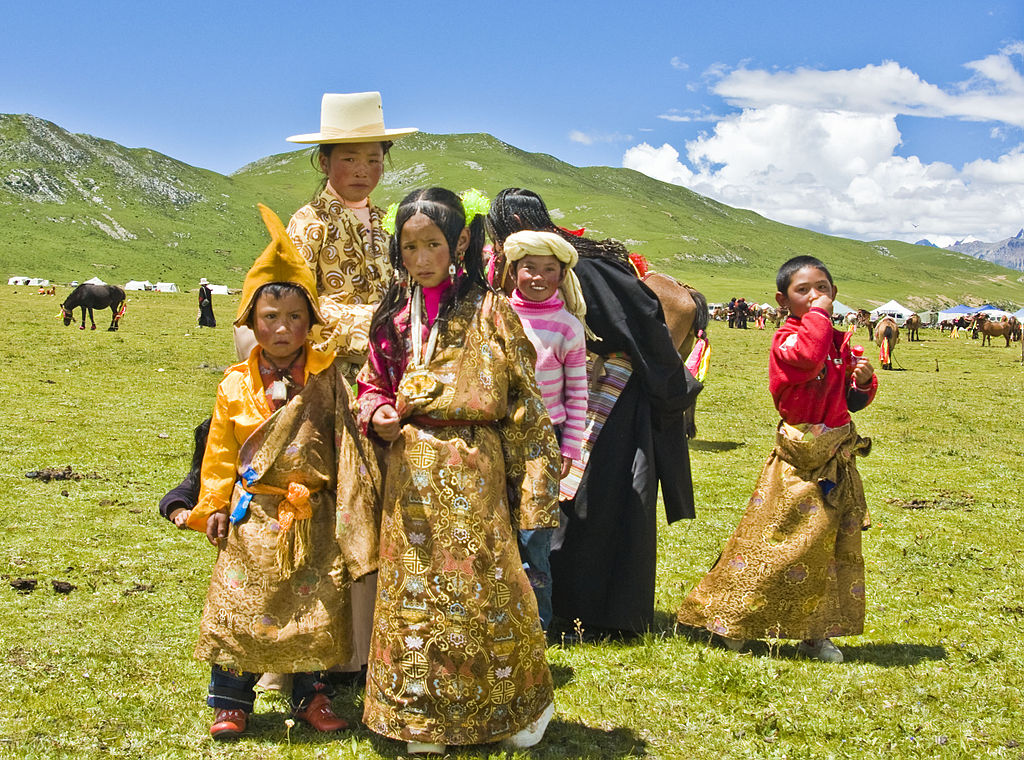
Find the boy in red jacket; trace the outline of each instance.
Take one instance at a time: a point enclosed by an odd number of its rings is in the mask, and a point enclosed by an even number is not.
[[[686,597],[676,617],[681,624],[708,629],[721,637],[730,649],[739,650],[749,639],[776,638],[800,639],[799,654],[828,662],[843,662],[842,652],[830,641],[833,636],[862,634],[866,601],[860,531],[865,521],[866,503],[854,457],[868,454],[871,440],[857,435],[849,413],[864,408],[874,397],[878,381],[868,360],[850,351],[849,334],[835,329],[830,319],[837,290],[825,265],[814,257],[801,256],[789,260],[778,270],[776,301],[792,313],[773,338],[769,369],[769,389],[781,417],[776,436],[776,444],[763,469],[746,512],[715,566]]]

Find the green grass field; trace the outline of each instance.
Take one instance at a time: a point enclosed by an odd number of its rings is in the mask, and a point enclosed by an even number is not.
[[[544,743],[523,758],[1024,758],[1024,642],[1024,530],[1021,519],[1024,377],[1019,344],[1010,349],[924,332],[921,344],[900,343],[893,357],[905,371],[885,372],[876,404],[856,416],[860,433],[874,437],[874,452],[860,464],[875,525],[864,537],[869,595],[866,634],[838,642],[848,658],[841,666],[797,660],[790,642],[772,642],[738,655],[673,630],[672,612],[684,593],[700,578],[739,519],[771,441],[776,419],[765,387],[769,332],[729,330],[714,322],[712,370],[698,408],[698,439],[691,444],[699,517],[660,530],[657,629],[638,641],[548,650],[556,685],[556,715]],[[120,332],[104,332],[110,314],[96,315],[100,330],[82,332],[55,319],[64,290],[55,299],[0,285],[7,326],[2,344],[0,466],[2,548],[0,552],[0,757],[27,758],[396,758],[405,746],[377,738],[363,727],[328,739],[298,725],[287,733],[284,702],[261,697],[251,735],[234,745],[213,745],[206,733],[211,712],[203,703],[208,670],[190,656],[214,552],[197,533],[177,531],[156,513],[157,500],[189,467],[192,427],[209,413],[222,369],[234,361],[228,325],[235,299],[214,299],[221,328],[197,331],[194,295],[132,294]],[[82,480],[44,482],[24,477],[30,470],[70,465]],[[336,709],[354,723],[360,714],[360,694],[354,689],[338,694]],[[451,754],[463,758],[510,757],[496,748],[468,747]],[[38,581],[34,592],[20,592],[8,584],[23,579]],[[54,592],[54,580],[77,587],[66,595]]]

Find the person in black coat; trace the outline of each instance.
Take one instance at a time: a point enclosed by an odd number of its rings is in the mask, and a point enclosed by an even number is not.
[[[212,419],[207,418],[194,429],[194,448],[190,470],[180,484],[168,492],[161,500],[159,504],[159,513],[180,529],[185,529],[187,520],[191,510],[198,501],[200,486],[200,473],[210,425]]]
[[[528,190],[512,188],[501,191],[492,203],[487,225],[498,255],[505,237],[524,228],[555,232],[575,246],[580,256],[575,268],[587,307],[586,324],[597,338],[588,338],[588,351],[600,358],[591,366],[591,387],[603,361],[625,380],[600,431],[588,441],[589,455],[573,499],[562,502],[565,538],[551,556],[553,606],[563,628],[573,632],[579,619],[585,637],[646,632],[653,626],[657,535],[656,504],[660,483],[668,522],[694,517],[694,499],[683,413],[703,387],[685,367],[669,334],[659,300],[637,275],[623,246],[615,241],[597,241],[565,232],[554,225],[540,197]]]
[[[216,327],[216,321],[212,306],[212,291],[206,278],[201,278],[198,295],[199,303],[198,326],[203,327]]]

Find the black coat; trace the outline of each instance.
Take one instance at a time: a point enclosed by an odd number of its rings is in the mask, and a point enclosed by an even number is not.
[[[551,554],[554,613],[566,621],[581,620],[585,628],[646,631],[653,623],[656,564],[656,502],[660,483],[668,522],[694,517],[693,489],[682,412],[693,402],[702,387],[684,365],[673,345],[658,297],[627,267],[605,259],[584,257],[575,267],[587,306],[586,324],[601,340],[588,342],[588,349],[603,356],[620,351],[630,356],[633,371],[593,447],[575,499],[562,505],[569,522],[563,546]]]

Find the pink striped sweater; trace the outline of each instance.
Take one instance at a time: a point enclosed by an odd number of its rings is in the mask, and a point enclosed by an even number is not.
[[[536,379],[553,424],[561,427],[561,454],[575,460],[580,460],[587,411],[588,395],[585,336],[581,322],[567,311],[558,293],[543,302],[529,301],[516,290],[511,297],[511,303],[537,353]]]

